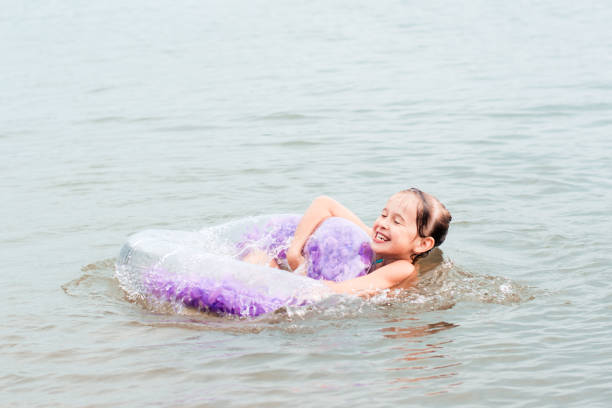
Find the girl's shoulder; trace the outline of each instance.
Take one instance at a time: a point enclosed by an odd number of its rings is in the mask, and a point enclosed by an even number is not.
[[[411,261],[407,260],[396,260],[386,265],[388,266],[392,266],[399,271],[409,274],[413,273],[416,269],[414,264]]]
[[[378,268],[374,273],[384,276],[387,281],[393,286],[405,280],[410,277],[416,273],[416,269],[414,265],[410,261],[406,260],[397,260]]]

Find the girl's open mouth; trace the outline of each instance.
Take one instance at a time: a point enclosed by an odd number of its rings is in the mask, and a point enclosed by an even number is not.
[[[380,233],[381,232],[376,232],[376,233],[374,236],[374,241],[377,242],[384,242],[389,241],[389,238]]]

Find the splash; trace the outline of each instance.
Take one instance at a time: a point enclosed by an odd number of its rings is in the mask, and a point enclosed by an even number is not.
[[[369,299],[324,293],[314,280],[303,277],[303,283],[285,290],[285,295],[292,301],[278,301],[278,295],[262,308],[249,301],[254,295],[247,292],[254,289],[255,294],[269,296],[283,286],[283,279],[298,277],[286,271],[275,270],[259,265],[250,265],[233,259],[246,247],[235,244],[244,238],[245,221],[249,225],[265,225],[266,219],[262,217],[253,217],[198,231],[197,240],[189,232],[174,242],[171,251],[158,240],[153,240],[164,249],[164,255],[151,264],[151,255],[138,252],[138,239],[131,249],[122,252],[117,260],[104,260],[83,267],[81,277],[61,286],[69,296],[92,296],[100,302],[105,297],[128,300],[153,313],[172,317],[162,324],[201,325],[208,327],[213,323],[223,329],[227,323],[243,316],[261,316],[253,321],[254,327],[309,321],[321,321],[373,317],[390,314],[411,314],[449,309],[460,303],[473,303],[511,305],[531,300],[535,296],[532,288],[503,277],[471,273],[455,264],[437,249],[419,263],[419,279],[416,285],[393,291],[384,291]],[[202,278],[197,274],[189,274],[183,269],[174,269],[176,276],[160,267],[177,265],[194,270],[205,267],[210,269],[215,282],[197,285],[211,288],[207,293],[188,292],[188,288],[194,286],[193,281]],[[221,298],[234,299],[226,303],[235,305],[234,317],[226,315],[219,320],[213,315],[202,311],[229,313],[216,300]],[[239,276],[246,291],[226,292],[236,269],[248,272]],[[273,285],[260,279],[271,271],[275,272]],[[204,309],[198,302],[204,298],[214,306]],[[112,290],[108,287],[116,288],[117,281],[122,291]],[[196,249],[197,256],[184,248]]]

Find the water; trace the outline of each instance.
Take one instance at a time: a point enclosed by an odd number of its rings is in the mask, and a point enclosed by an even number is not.
[[[4,4],[0,25],[0,131],[2,212],[0,293],[2,297],[0,398],[1,406],[239,406],[324,406],[412,404],[422,406],[608,406],[612,397],[610,254],[612,90],[612,12],[606,2],[427,2],[220,2],[37,2]],[[425,276],[420,288],[400,299],[348,300],[303,310],[291,309],[249,321],[187,313],[155,312],[127,300],[113,276],[114,259],[129,234],[148,228],[195,230],[250,215],[301,212],[316,195],[329,194],[371,223],[389,194],[414,185],[441,198],[455,218],[443,250],[447,263]]]

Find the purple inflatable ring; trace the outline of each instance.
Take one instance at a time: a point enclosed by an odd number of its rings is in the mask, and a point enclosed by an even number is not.
[[[281,307],[312,304],[331,294],[326,286],[321,283],[321,279],[340,281],[364,275],[369,271],[374,256],[368,235],[349,221],[339,218],[329,218],[320,225],[304,246],[307,276],[244,262],[240,260],[254,249],[264,251],[280,265],[286,267],[286,250],[289,246],[300,217],[295,215],[265,217],[255,221],[248,219],[195,232],[163,230],[148,230],[132,235],[122,248],[117,261],[115,276],[131,300],[144,300],[147,306],[159,302],[215,313],[251,317],[271,312]]]

